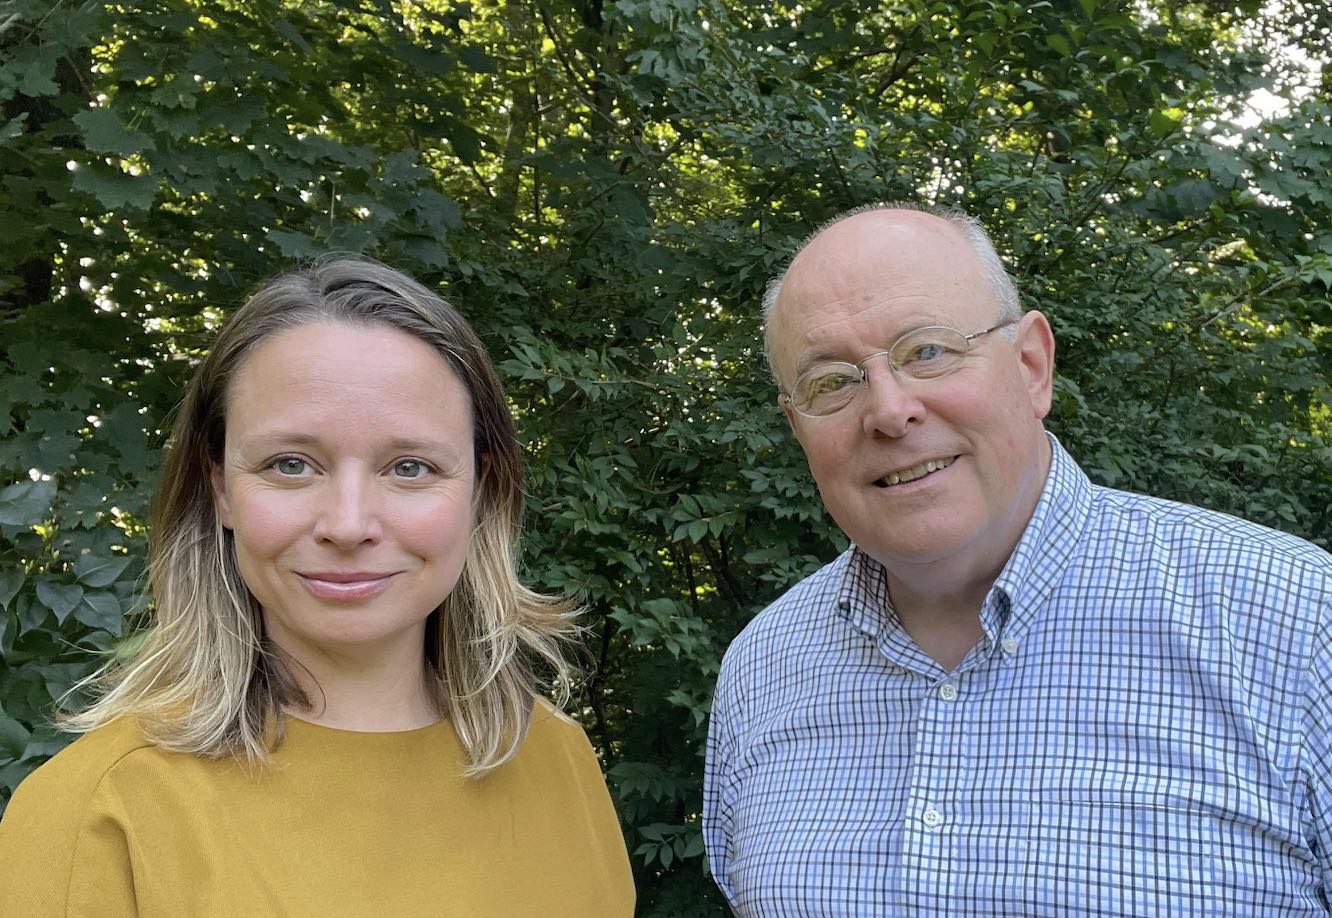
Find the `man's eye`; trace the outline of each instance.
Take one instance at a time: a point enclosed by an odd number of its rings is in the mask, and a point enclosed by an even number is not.
[[[420,460],[410,459],[397,461],[393,468],[394,472],[398,477],[408,479],[417,479],[423,477],[432,470],[428,464]]]
[[[904,363],[918,363],[936,361],[948,355],[948,349],[943,345],[936,342],[927,342],[913,346],[907,353]]]
[[[304,474],[308,469],[308,463],[303,459],[293,456],[284,456],[277,459],[272,463],[271,467],[280,474],[286,476],[298,476]]]
[[[810,378],[806,383],[806,389],[810,397],[815,397],[835,393],[856,382],[857,378],[853,375],[840,372],[831,372]]]

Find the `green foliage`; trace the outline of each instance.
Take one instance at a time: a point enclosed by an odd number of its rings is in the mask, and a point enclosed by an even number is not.
[[[712,685],[723,648],[754,612],[845,545],[822,509],[763,369],[758,306],[765,282],[803,235],[841,210],[870,201],[907,198],[962,206],[988,223],[1030,303],[1051,315],[1060,346],[1054,428],[1099,481],[1217,507],[1332,545],[1332,301],[1332,92],[1328,80],[1300,91],[1296,51],[1324,57],[1330,15],[1323,4],[1126,4],[1101,0],[910,0],[877,8],[831,0],[785,6],[702,0],[197,2],[0,1],[0,328],[0,798],[67,740],[45,725],[55,700],[138,623],[148,501],[168,419],[209,333],[258,280],[297,259],[332,250],[367,252],[444,289],[481,332],[505,375],[530,461],[529,575],[544,588],[583,594],[591,630],[578,712],[603,758],[636,864],[643,915],[722,914],[704,869],[699,830],[701,752]],[[1240,123],[1242,105],[1260,88],[1288,102],[1278,116]]]

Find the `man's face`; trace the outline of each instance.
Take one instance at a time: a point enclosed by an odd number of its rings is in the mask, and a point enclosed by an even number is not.
[[[1029,312],[1018,325],[977,338],[959,369],[938,379],[918,380],[894,373],[883,356],[867,362],[868,384],[838,413],[822,418],[806,418],[783,406],[829,511],[848,537],[896,574],[918,564],[972,579],[994,578],[1015,546],[1037,502],[1050,459],[1041,421],[1050,408],[1053,342],[1044,316]],[[941,219],[916,212],[874,211],[849,218],[823,232],[794,260],[771,318],[770,345],[781,384],[787,389],[801,371],[826,359],[856,363],[891,346],[902,333],[924,326],[946,325],[968,335],[1001,322],[1000,309],[983,277],[979,263],[961,233]],[[931,461],[942,468],[920,475]]]

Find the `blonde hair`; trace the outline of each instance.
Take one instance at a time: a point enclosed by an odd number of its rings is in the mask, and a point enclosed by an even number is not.
[[[222,460],[228,386],[254,346],[277,332],[318,321],[385,324],[430,344],[459,378],[471,397],[477,484],[477,517],[459,583],[429,618],[424,655],[437,680],[437,702],[468,752],[470,775],[480,775],[512,758],[525,738],[540,681],[536,669],[542,660],[553,673],[561,702],[567,701],[570,670],[562,651],[577,630],[572,602],[541,595],[521,585],[516,573],[523,500],[522,458],[503,391],[482,342],[448,302],[397,271],[369,260],[339,258],[279,276],[261,287],[224,325],[189,385],[178,413],[151,516],[148,581],[155,603],[154,623],[139,647],[122,660],[113,660],[74,689],[92,689],[97,700],[83,711],[62,718],[62,727],[85,732],[124,715],[137,717],[147,737],[164,748],[207,756],[235,755],[262,762],[281,731],[283,707],[310,703],[265,635],[259,607],[238,572],[231,533],[223,528],[215,512],[211,472]]]

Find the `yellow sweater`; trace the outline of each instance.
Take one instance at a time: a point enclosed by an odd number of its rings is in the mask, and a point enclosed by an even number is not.
[[[256,916],[505,916],[631,916],[635,896],[624,844],[596,758],[583,732],[538,703],[529,736],[516,758],[480,780],[461,777],[465,753],[448,722],[403,733],[354,733],[287,719],[287,735],[266,768],[163,751],[147,742],[132,721],[118,721],[82,737],[23,781],[0,824],[0,915],[6,918]]]

